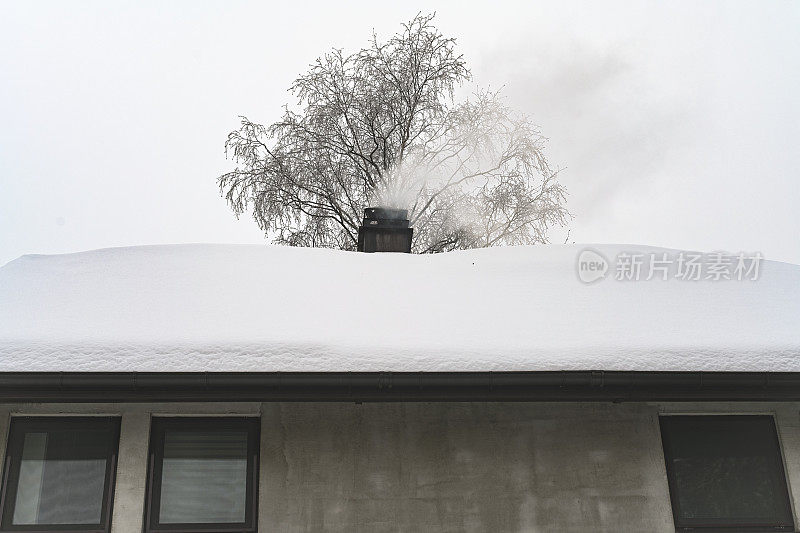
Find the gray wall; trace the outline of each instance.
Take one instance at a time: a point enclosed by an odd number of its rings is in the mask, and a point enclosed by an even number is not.
[[[274,524],[278,531],[442,531],[463,532],[546,531],[671,531],[671,518],[655,410],[642,405],[583,404],[404,404],[291,404],[265,405],[262,417],[262,524]]]
[[[139,533],[142,528],[150,416],[162,414],[211,415],[238,414],[262,417],[259,523],[261,531],[299,532],[314,531],[369,532],[395,531],[510,532],[674,532],[658,425],[659,413],[773,413],[777,420],[790,488],[800,486],[800,421],[797,404],[444,403],[366,404],[300,403],[217,404],[31,405],[0,406],[0,430],[6,434],[9,415],[63,414],[121,414],[122,424],[113,524],[113,533]],[[798,491],[791,492],[796,508],[800,505]]]

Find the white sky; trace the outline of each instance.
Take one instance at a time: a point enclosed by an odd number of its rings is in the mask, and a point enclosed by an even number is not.
[[[265,242],[252,219],[236,220],[216,189],[215,178],[231,166],[222,152],[225,137],[243,115],[267,123],[278,118],[291,80],[331,46],[351,50],[364,44],[373,29],[387,37],[419,10],[437,10],[437,24],[446,35],[456,36],[479,86],[503,87],[510,105],[530,115],[550,140],[548,155],[570,191],[569,208],[574,214],[569,241],[635,243],[696,250],[762,251],[768,259],[800,262],[800,2],[490,2],[365,2],[361,3],[253,2],[0,2],[0,265],[24,253],[54,253],[124,245],[183,242]]]

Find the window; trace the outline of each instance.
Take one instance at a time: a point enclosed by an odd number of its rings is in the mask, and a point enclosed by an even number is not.
[[[119,419],[104,417],[15,417],[11,420],[2,487],[2,519],[0,523],[3,531],[85,531],[110,532],[111,512],[119,433]]]
[[[721,531],[794,531],[791,511],[776,429],[772,416],[724,416],[665,416],[660,419],[663,444],[675,525],[678,531],[705,529]]]
[[[254,532],[256,523],[259,422],[258,418],[155,418],[152,427],[148,489],[147,531],[200,530]]]

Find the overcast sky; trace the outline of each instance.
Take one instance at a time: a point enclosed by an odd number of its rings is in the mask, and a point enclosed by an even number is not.
[[[279,117],[291,80],[331,46],[351,50],[364,45],[372,30],[387,37],[420,9],[436,9],[439,29],[456,38],[478,85],[504,89],[509,105],[531,116],[550,140],[547,154],[569,189],[571,243],[634,243],[694,250],[762,251],[767,259],[800,262],[800,2],[563,2],[365,2],[360,4],[288,2],[16,2],[0,0],[0,264],[26,253],[60,253],[112,246],[186,242],[264,243],[252,219],[236,220],[218,192],[214,179],[232,165],[224,157],[223,142],[242,114],[267,124]]]

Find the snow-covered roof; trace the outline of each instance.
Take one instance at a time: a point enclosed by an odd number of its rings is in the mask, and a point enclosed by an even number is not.
[[[588,285],[577,279],[576,261],[584,245],[493,248],[433,255],[372,254],[267,246],[198,244],[117,248],[62,255],[26,255],[0,268],[0,371],[472,371],[609,370],[800,371],[800,266],[763,260],[756,280],[682,281],[669,274],[669,280],[617,281],[612,262],[623,252],[677,256],[677,251],[637,246],[599,245],[590,247],[612,263],[607,278]]]

